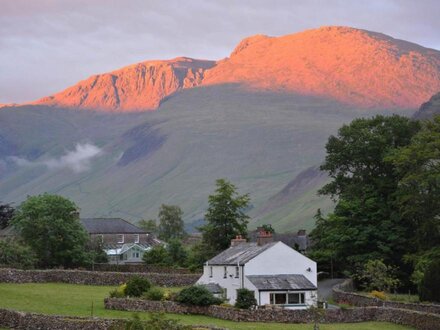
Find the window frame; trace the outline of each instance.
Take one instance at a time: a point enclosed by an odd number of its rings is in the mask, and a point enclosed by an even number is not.
[[[288,306],[302,306],[306,305],[306,292],[304,291],[293,292],[291,291],[272,291],[274,292],[269,292],[269,301],[271,305]],[[284,299],[285,303],[276,303],[276,295],[284,295]],[[298,303],[290,302],[293,300],[288,296],[292,296],[297,294],[298,298]]]
[[[139,243],[140,241],[140,235],[138,234],[134,234],[134,243]]]
[[[240,276],[240,268],[241,267],[237,266],[235,268],[235,278],[239,278]]]
[[[209,277],[212,278],[213,276],[213,266],[210,266],[209,273]]]
[[[224,274],[223,278],[227,278],[227,266],[224,266]]]
[[[117,243],[122,244],[124,243],[125,238],[124,234],[117,234]]]

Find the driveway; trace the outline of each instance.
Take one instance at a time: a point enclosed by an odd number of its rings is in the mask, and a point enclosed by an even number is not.
[[[332,288],[336,285],[342,283],[345,279],[336,278],[334,279],[325,279],[318,282],[318,299],[321,301],[328,301],[331,297],[332,299],[332,293],[333,295]],[[329,305],[328,308],[334,308],[337,306]]]

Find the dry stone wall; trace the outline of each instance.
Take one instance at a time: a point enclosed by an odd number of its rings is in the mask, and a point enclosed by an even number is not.
[[[41,283],[54,282],[74,284],[97,285],[118,285],[126,282],[132,277],[137,275],[146,278],[155,285],[168,287],[175,286],[186,286],[194,284],[199,278],[199,275],[193,274],[139,273],[104,272],[77,270],[30,270],[8,269],[0,269],[0,283]]]
[[[440,304],[424,304],[408,303],[389,301],[385,301],[375,298],[371,297],[367,297],[353,292],[346,292],[353,286],[349,283],[352,281],[348,280],[340,285],[333,288],[333,298],[335,302],[340,303],[345,303],[353,306],[362,307],[376,306],[377,307],[386,307],[390,308],[411,310],[425,313],[429,313],[440,314]],[[440,330],[440,324],[439,327]]]
[[[297,310],[275,309],[242,310],[229,307],[217,306],[202,307],[185,305],[170,301],[164,301],[162,302],[138,299],[130,299],[108,298],[105,301],[105,308],[109,309],[131,311],[140,311],[161,312],[181,314],[198,314],[238,322],[266,322],[289,323],[310,323],[316,320],[322,323],[350,323],[370,321],[385,321],[410,326],[422,330],[438,330],[440,323],[440,315],[424,313],[414,311],[399,309],[379,307],[369,307],[342,309],[322,310]]]

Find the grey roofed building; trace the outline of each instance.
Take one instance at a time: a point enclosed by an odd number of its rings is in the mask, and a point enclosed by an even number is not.
[[[283,290],[314,290],[318,289],[303,275],[299,274],[280,274],[276,275],[250,275],[246,276],[255,287],[261,291],[270,290],[270,291]]]
[[[89,234],[118,234],[122,233],[131,234],[146,234],[146,231],[134,225],[123,219],[119,218],[80,218],[82,224]]]
[[[227,249],[211,259],[206,263],[209,265],[243,265],[277,243],[278,242],[273,242],[261,246],[256,243],[242,243],[231,247]]]

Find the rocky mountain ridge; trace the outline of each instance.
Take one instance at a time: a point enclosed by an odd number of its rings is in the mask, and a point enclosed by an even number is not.
[[[248,90],[291,93],[329,98],[348,105],[364,108],[391,109],[417,109],[421,103],[440,90],[440,52],[374,32],[346,27],[323,27],[298,33],[277,37],[258,35],[242,40],[228,58],[218,61],[197,60],[184,57],[165,61],[149,61],[136,64],[108,73],[93,76],[55,95],[42,98],[32,104],[82,109],[123,112],[153,110],[158,108],[162,102],[179,90],[203,86],[230,84],[238,84]]]

